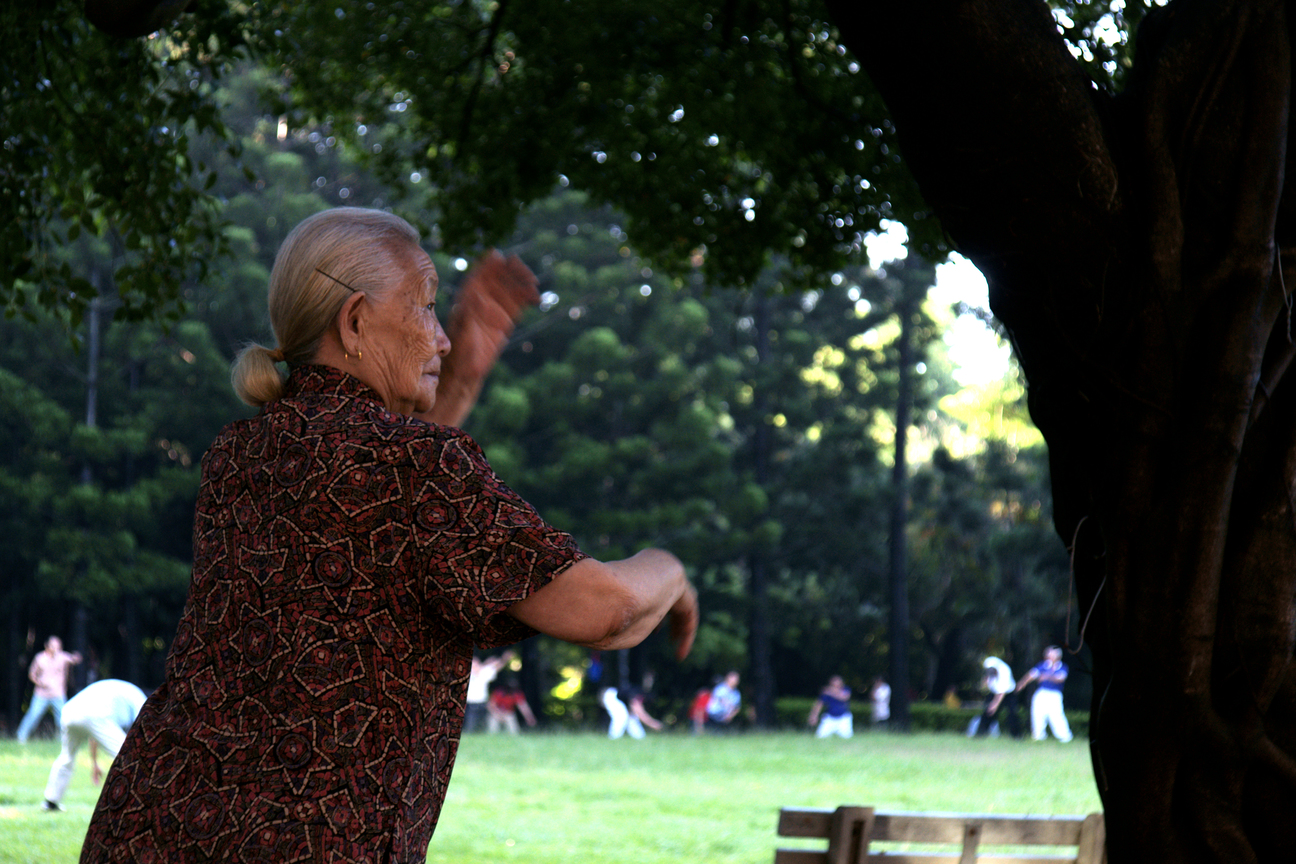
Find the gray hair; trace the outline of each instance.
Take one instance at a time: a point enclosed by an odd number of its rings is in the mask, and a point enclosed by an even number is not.
[[[358,290],[382,292],[398,281],[404,265],[403,252],[419,245],[419,233],[403,219],[385,211],[351,207],[339,207],[315,213],[294,227],[278,250],[269,283],[268,302],[270,321],[278,347],[272,349],[253,342],[243,346],[232,367],[231,380],[238,397],[256,408],[283,396],[286,381],[276,364],[285,361],[289,367],[313,361],[323,337],[351,292]]]

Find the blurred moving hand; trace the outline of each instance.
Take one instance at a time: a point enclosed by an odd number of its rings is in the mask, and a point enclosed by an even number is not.
[[[517,319],[526,308],[539,303],[538,279],[516,255],[505,258],[498,250],[489,250],[470,270],[459,292],[446,329],[451,342],[451,352],[443,359],[436,402],[431,410],[419,416],[426,421],[458,427],[476,402],[486,376],[493,367],[513,330]]]

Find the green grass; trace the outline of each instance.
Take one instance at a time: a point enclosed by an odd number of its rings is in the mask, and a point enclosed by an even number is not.
[[[774,836],[779,806],[834,807],[840,804],[874,805],[880,809],[1048,815],[1082,814],[1100,809],[1085,744],[976,739],[950,734],[897,735],[867,732],[849,741],[815,739],[808,734],[758,734],[696,738],[679,732],[611,742],[599,734],[472,735],[464,740],[439,826],[427,854],[430,864],[517,862],[521,864],[561,864],[631,860],[645,864],[677,864],[682,860],[704,860],[712,864],[769,864],[776,845],[808,845]],[[61,814],[40,811],[43,788],[58,746],[49,740],[23,746],[0,740],[0,864],[73,864],[100,787],[90,784],[87,756],[83,753]]]

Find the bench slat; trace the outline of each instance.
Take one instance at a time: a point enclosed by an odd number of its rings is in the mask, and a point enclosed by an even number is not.
[[[885,851],[870,853],[867,860],[870,864],[959,864],[960,854],[955,852],[945,853]],[[977,864],[1069,864],[1077,860],[1071,856],[1035,855],[1002,855],[993,854],[977,856]],[[776,849],[774,864],[828,864],[828,853],[823,851],[800,849]]]
[[[775,853],[775,864],[827,864],[828,856],[826,851],[822,851],[798,849],[777,849]]]
[[[871,840],[903,842],[962,843],[965,824],[979,824],[981,828],[980,844],[985,845],[1045,845],[1076,846],[1079,842],[1084,817],[1031,817],[952,814],[938,814],[926,815],[878,812],[876,816]]]
[[[987,814],[927,814],[878,811],[875,817],[871,840],[898,842],[962,843],[965,823],[982,823],[982,845],[1045,845],[1074,846],[1079,844],[1086,817],[1071,817],[1002,816]],[[783,808],[779,813],[778,835],[786,837],[828,837],[833,810],[814,808]]]
[[[1105,826],[1102,815],[1050,817],[1019,815],[891,812],[872,813],[872,824],[866,834],[867,842],[943,844],[963,848],[965,852],[949,851],[906,852],[870,850],[866,861],[886,864],[958,864],[972,860],[980,864],[1056,864],[1063,861],[1078,864],[1105,864]],[[816,808],[782,808],[779,814],[778,835],[784,837],[830,838],[830,847],[843,848],[843,828],[862,817],[869,809],[850,806],[835,810]],[[829,851],[777,849],[775,864],[836,864]],[[1076,854],[972,854],[988,846],[1044,846],[1075,847]]]
[[[814,808],[784,808],[780,810],[777,833],[783,837],[828,837],[833,810]]]

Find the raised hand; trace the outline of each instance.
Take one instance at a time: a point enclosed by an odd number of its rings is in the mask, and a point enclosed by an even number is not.
[[[485,378],[497,360],[523,310],[540,302],[536,277],[517,256],[505,257],[496,250],[490,250],[473,266],[460,289],[446,329],[451,342],[451,352],[443,359],[435,406],[420,417],[428,421],[448,425],[460,425],[475,403]]]

